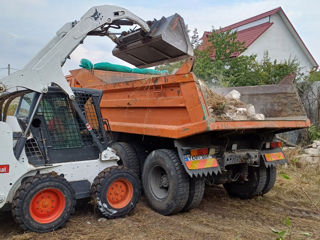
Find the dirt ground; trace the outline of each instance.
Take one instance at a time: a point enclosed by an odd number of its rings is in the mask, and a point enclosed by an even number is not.
[[[265,196],[250,200],[242,200],[235,198],[230,198],[221,186],[206,187],[205,196],[199,208],[173,216],[163,216],[153,212],[142,198],[133,213],[125,218],[112,220],[103,219],[98,213],[94,213],[93,208],[87,204],[79,205],[75,214],[67,224],[65,228],[47,234],[23,233],[14,222],[10,214],[0,213],[0,239],[30,240],[57,239],[73,240],[78,239],[95,239],[99,240],[116,239],[230,239],[276,239],[277,235],[271,230],[286,231],[286,236],[282,239],[320,239],[320,164],[311,166],[300,162],[292,161],[290,165],[279,168],[277,181],[275,187]],[[287,153],[291,160],[295,159],[292,153]],[[290,225],[285,224],[285,218],[290,219]]]

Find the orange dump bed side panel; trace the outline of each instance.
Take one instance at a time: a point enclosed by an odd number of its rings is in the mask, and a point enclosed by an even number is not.
[[[70,86],[99,89],[104,91],[101,103],[101,110],[103,118],[108,119],[112,130],[117,132],[121,132],[175,138],[180,138],[208,131],[215,131],[238,129],[273,128],[299,128],[306,127],[310,124],[308,120],[294,121],[241,121],[215,122],[210,116],[201,92],[196,82],[195,82],[193,73],[180,70],[176,75],[162,76],[154,76],[130,73],[124,73],[96,70],[89,71],[84,69],[80,69],[71,71],[72,76],[67,76]]]

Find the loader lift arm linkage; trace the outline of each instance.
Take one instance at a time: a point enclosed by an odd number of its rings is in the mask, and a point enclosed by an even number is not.
[[[74,99],[74,94],[65,78],[61,68],[64,64],[66,60],[79,44],[81,44],[88,35],[104,35],[109,36],[113,41],[117,41],[115,35],[108,35],[107,28],[115,22],[122,23],[126,25],[130,22],[138,24],[144,32],[150,31],[148,24],[140,18],[131,12],[123,8],[109,5],[93,7],[86,13],[83,16],[79,22],[71,22],[67,23],[59,30],[54,38],[27,64],[23,69],[12,74],[0,80],[0,93],[15,87],[22,87],[36,91],[45,93],[48,91],[48,87],[53,83],[61,87],[68,95],[70,99]],[[127,19],[129,21],[119,21],[119,20]]]

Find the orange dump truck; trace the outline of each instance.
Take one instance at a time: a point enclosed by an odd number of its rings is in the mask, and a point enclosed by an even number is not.
[[[218,93],[224,95],[234,89],[241,93],[241,101],[254,106],[256,111],[264,115],[264,120],[229,120],[216,117],[208,105],[204,94],[192,71],[193,61],[189,60],[173,75],[150,75],[83,69],[73,70],[67,78],[71,86],[75,87],[99,89],[103,91],[103,95],[100,106],[103,118],[107,120],[106,129],[110,130],[114,139],[123,143],[114,147],[125,165],[140,171],[145,195],[151,207],[159,213],[166,215],[188,210],[197,206],[202,200],[205,184],[222,184],[230,195],[246,199],[265,194],[273,187],[276,179],[276,166],[287,162],[286,158],[281,149],[282,143],[274,140],[275,134],[291,130],[309,127],[310,123],[307,117],[295,87],[290,79],[285,79],[276,85],[212,89]]]

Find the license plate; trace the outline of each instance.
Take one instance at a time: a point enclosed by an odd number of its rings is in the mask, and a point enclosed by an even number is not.
[[[275,153],[268,153],[264,154],[266,161],[270,162],[271,161],[284,160],[285,158],[284,154],[282,152],[279,152]]]

